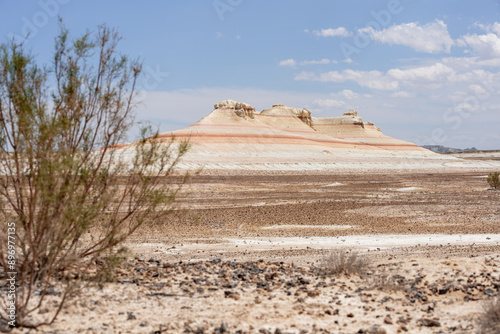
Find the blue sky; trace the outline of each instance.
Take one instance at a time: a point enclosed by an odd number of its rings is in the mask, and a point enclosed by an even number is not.
[[[123,53],[144,59],[144,76],[139,83],[141,91],[137,113],[139,119],[151,121],[165,131],[187,126],[209,113],[216,102],[227,98],[251,103],[258,111],[279,103],[298,108],[306,107],[317,117],[339,116],[350,109],[356,109],[364,119],[380,126],[385,134],[420,144],[437,144],[463,148],[473,146],[484,149],[500,149],[500,0],[461,1],[441,0],[328,1],[324,0],[231,0],[105,1],[51,0],[29,1],[0,0],[0,34],[4,42],[10,37],[18,38],[31,32],[26,44],[44,64],[50,62],[54,37],[57,33],[57,16],[61,16],[72,33],[78,35],[103,23],[117,28],[124,37],[119,48]]]

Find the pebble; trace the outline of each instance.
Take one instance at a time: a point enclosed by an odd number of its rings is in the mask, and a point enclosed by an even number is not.
[[[441,327],[441,323],[439,321],[431,319],[429,319],[423,318],[419,321],[422,326],[429,327]]]

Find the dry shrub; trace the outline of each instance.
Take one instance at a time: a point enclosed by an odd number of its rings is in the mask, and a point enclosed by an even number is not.
[[[373,289],[376,289],[387,292],[400,291],[404,290],[405,286],[404,287],[404,282],[399,275],[389,273],[384,269],[382,272],[374,274],[373,278],[372,276],[370,287]]]
[[[497,189],[500,187],[500,173],[498,172],[493,172],[495,173],[490,173],[487,178],[487,181],[490,186],[494,189],[496,190]]]
[[[0,325],[35,327],[53,322],[68,298],[76,293],[77,278],[85,277],[91,264],[103,262],[102,282],[112,279],[110,274],[121,258],[120,244],[142,225],[162,223],[172,211],[175,198],[182,185],[187,181],[187,175],[172,178],[176,165],[188,149],[188,144],[171,141],[161,142],[157,133],[148,128],[141,129],[141,140],[128,147],[127,155],[116,149],[126,140],[125,134],[134,123],[133,114],[135,87],[142,65],[122,55],[115,49],[121,37],[107,26],[100,26],[95,34],[87,33],[73,41],[61,23],[61,32],[56,39],[55,54],[50,68],[38,66],[34,58],[23,50],[23,46],[14,42],[0,46],[0,316]],[[15,309],[15,318],[8,307]]]
[[[484,306],[483,315],[478,319],[479,323],[479,334],[495,334],[500,333],[500,298],[495,298],[495,299],[487,301]]]
[[[328,275],[353,274],[363,275],[369,269],[369,265],[367,261],[354,252],[350,253],[336,252],[324,258],[321,263],[322,272]]]

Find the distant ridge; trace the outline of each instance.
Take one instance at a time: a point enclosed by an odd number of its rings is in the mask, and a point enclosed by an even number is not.
[[[442,154],[453,153],[496,153],[500,152],[500,149],[488,150],[481,150],[474,147],[470,148],[462,149],[447,147],[440,145],[424,145],[420,147],[422,147],[437,153],[444,153]]]
[[[421,147],[432,151],[438,153],[453,153],[464,152],[479,151],[474,147],[470,148],[462,149],[447,147],[440,145],[422,145]]]

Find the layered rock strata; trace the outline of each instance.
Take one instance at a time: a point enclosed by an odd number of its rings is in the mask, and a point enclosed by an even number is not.
[[[344,168],[350,169],[369,168],[397,169],[451,166],[458,163],[459,159],[444,157],[422,148],[412,143],[386,136],[372,123],[363,121],[356,111],[346,112],[342,117],[313,118],[307,109],[291,108],[278,103],[259,113],[249,104],[228,99],[215,104],[213,112],[187,128],[161,134],[158,139],[167,142],[174,137],[178,140],[190,140],[191,150],[184,158],[180,167],[187,169],[203,168],[208,169],[279,170],[318,170]],[[132,151],[133,143],[119,149],[128,156]]]

